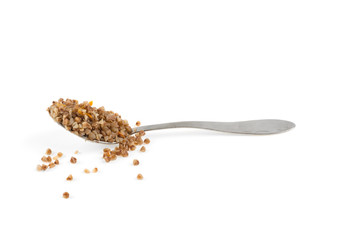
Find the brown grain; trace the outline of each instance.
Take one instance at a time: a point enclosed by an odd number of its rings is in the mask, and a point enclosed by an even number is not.
[[[146,150],[145,146],[142,146],[140,149],[141,152],[145,152]]]
[[[73,164],[77,163],[77,159],[75,157],[71,157],[70,162]]]
[[[42,171],[43,170],[41,165],[37,165],[37,169],[36,167],[37,171]]]
[[[142,174],[138,174],[137,177],[138,180],[142,180],[143,179],[143,175]]]
[[[69,197],[69,193],[68,192],[64,192],[63,194],[63,198],[68,199]]]
[[[49,147],[46,151],[46,155],[49,155],[53,152],[52,151]]]
[[[57,101],[53,101],[52,105],[47,109],[51,117],[57,122],[73,133],[91,140],[111,142],[121,142],[132,133],[132,129],[129,125],[127,120],[122,119],[120,115],[110,111],[106,111],[104,107],[96,108],[92,106],[92,101],[87,103],[87,101],[80,103],[76,100],[67,99],[65,100],[61,98]]]
[[[93,101],[88,102],[86,101],[80,103],[76,100],[68,99],[65,100],[61,98],[57,101],[53,101],[52,105],[47,109],[51,117],[57,122],[65,127],[69,131],[81,137],[91,140],[108,142],[112,143],[117,142],[118,146],[114,148],[114,153],[107,154],[112,151],[108,148],[103,149],[103,159],[107,162],[114,160],[119,156],[125,157],[129,156],[129,151],[134,151],[140,145],[144,143],[148,144],[149,140],[143,140],[142,138],[146,133],[142,130],[132,136],[133,130],[129,125],[127,120],[123,119],[120,114],[110,111],[106,111],[104,107],[92,107]],[[140,121],[136,121],[137,126],[141,125]],[[140,151],[144,152],[146,148],[142,147]],[[63,153],[59,153],[58,156],[61,157]]]
[[[47,170],[48,166],[44,164],[41,165],[43,171]]]
[[[48,162],[46,155],[45,157],[44,155],[41,159],[42,162]]]

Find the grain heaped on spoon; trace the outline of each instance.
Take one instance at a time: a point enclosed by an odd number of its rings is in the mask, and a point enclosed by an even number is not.
[[[116,142],[120,143],[128,136],[132,133],[132,129],[129,125],[127,120],[123,120],[119,114],[111,111],[106,111],[104,107],[97,108],[92,106],[93,103],[85,101],[79,104],[77,100],[65,99],[60,98],[57,102],[53,101],[52,105],[48,109],[50,116],[57,122],[76,135],[86,138],[93,141],[103,141],[111,143]]]
[[[115,147],[114,150],[106,149],[103,154],[103,157],[106,162],[110,162],[111,160],[115,160],[118,156],[127,157],[129,151],[134,151],[137,145],[141,145],[145,142],[142,138],[146,133],[142,130],[132,135],[134,133],[127,120],[123,120],[119,114],[111,111],[107,111],[102,107],[98,108],[92,107],[93,102],[84,102],[79,104],[77,100],[65,99],[60,98],[57,103],[55,100],[48,109],[50,115],[56,122],[60,124],[69,131],[79,136],[92,141],[101,142],[118,143],[118,147]],[[136,125],[140,125],[139,120]],[[145,141],[148,143],[149,139]]]

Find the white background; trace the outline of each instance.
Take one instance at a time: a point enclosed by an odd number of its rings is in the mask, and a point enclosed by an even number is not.
[[[344,1],[193,1],[189,0],[159,1],[28,1],[2,0],[0,4],[0,50],[1,112],[0,239],[276,239],[345,239],[345,218],[344,89],[341,85],[345,76],[345,10]],[[59,97],[94,101],[94,105],[118,112],[133,125],[138,119],[144,124],[186,120],[230,121],[270,118],[285,119],[296,123],[296,129],[283,134],[268,136],[243,136],[188,129],[158,131],[146,133],[151,140],[146,153],[134,152],[128,157],[107,164],[101,158],[103,146],[85,142],[56,125],[45,110],[51,103]],[[47,147],[64,153],[60,166],[45,172],[37,172],[35,169]],[[68,161],[76,149],[80,151],[77,165],[71,165]],[[99,167],[99,173],[87,175],[83,173],[83,168]],[[71,183],[64,180],[71,172],[75,178]],[[141,161],[139,166],[130,165],[134,157]],[[68,200],[62,198],[63,191],[71,192]],[[143,173],[144,181],[135,180],[138,173]]]

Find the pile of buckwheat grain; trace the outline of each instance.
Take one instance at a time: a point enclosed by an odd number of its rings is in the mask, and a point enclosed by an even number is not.
[[[112,149],[106,148],[103,149],[103,159],[107,162],[118,159],[117,156],[128,157],[130,151],[134,151],[137,146],[151,143],[147,137],[144,141],[142,138],[145,134],[145,131],[140,131],[134,134],[133,130],[129,125],[127,120],[123,120],[119,114],[111,111],[107,111],[102,107],[98,108],[92,107],[93,103],[85,101],[80,103],[76,100],[67,99],[65,100],[61,98],[57,102],[53,101],[51,106],[47,110],[52,118],[66,129],[74,134],[92,141],[101,141],[119,144]],[[53,159],[49,156],[43,156],[41,161],[48,163],[48,166],[44,164],[37,166],[37,170],[41,171],[59,164],[58,158],[61,158],[63,154],[60,151]],[[71,157],[70,162],[74,165],[78,160],[74,157]],[[135,166],[139,165],[139,160],[133,160],[133,165]],[[142,174],[138,174],[137,179],[142,181],[143,177]],[[69,195],[66,191],[62,196],[68,199]],[[66,180],[70,181],[74,178],[70,174]],[[139,151],[145,152],[146,148],[142,146]],[[83,169],[86,174],[90,173],[90,169]],[[46,154],[51,155],[51,149],[47,149]],[[98,168],[95,168],[91,171],[94,173],[98,172]],[[136,127],[141,125],[140,121],[136,121]],[[79,150],[74,153],[78,154]]]
[[[77,100],[65,99],[60,98],[57,102],[53,101],[52,105],[47,109],[51,117],[57,122],[61,124],[69,131],[79,136],[84,137],[90,140],[103,141],[111,143],[118,142],[118,146],[111,150],[107,148],[104,149],[103,158],[107,162],[114,160],[119,156],[126,157],[128,156],[128,151],[134,151],[138,145],[149,144],[150,141],[147,137],[144,141],[142,138],[145,134],[145,132],[141,131],[132,135],[133,131],[129,125],[127,120],[123,120],[119,114],[111,111],[107,111],[102,107],[98,108],[92,107],[93,103],[85,101],[79,104]],[[144,152],[146,147],[141,147],[140,151]],[[138,120],[135,125],[140,126],[140,122]]]
[[[67,99],[65,100],[61,98],[57,102],[53,101],[52,105],[47,109],[51,117],[57,122],[63,125],[65,128],[73,133],[91,140],[95,140],[109,142],[116,142],[121,143],[128,135],[132,133],[132,129],[129,125],[127,120],[123,120],[119,114],[111,111],[107,111],[102,107],[98,108],[92,107],[93,102],[87,102],[87,101],[80,103],[76,100]]]

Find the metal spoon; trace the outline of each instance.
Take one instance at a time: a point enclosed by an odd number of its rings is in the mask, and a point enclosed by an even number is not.
[[[238,122],[219,122],[197,121],[191,121],[175,122],[159,124],[143,126],[134,128],[132,134],[136,133],[142,130],[147,131],[164,129],[175,128],[194,128],[212,130],[222,132],[232,133],[239,134],[264,135],[275,134],[285,132],[297,126],[292,122],[283,120],[267,119],[263,120],[240,121]],[[93,140],[93,142],[108,144],[113,144],[109,142]],[[84,140],[90,140],[85,137],[82,137]],[[63,125],[59,124],[60,125],[63,127]]]

